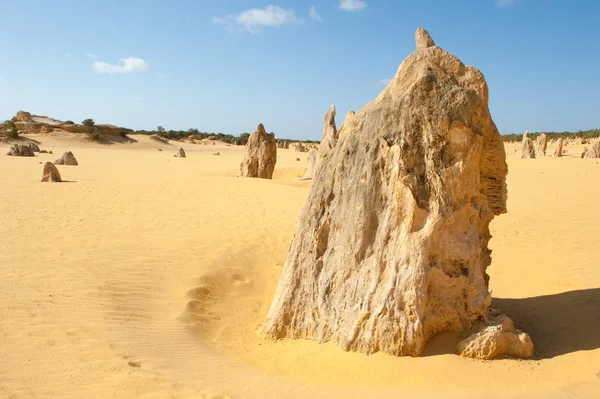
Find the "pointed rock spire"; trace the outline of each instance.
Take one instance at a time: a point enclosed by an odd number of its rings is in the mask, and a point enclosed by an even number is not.
[[[422,28],[418,28],[415,34],[416,45],[416,49],[417,51],[422,50],[429,47],[435,46],[435,44],[433,40],[429,34],[428,31]]]

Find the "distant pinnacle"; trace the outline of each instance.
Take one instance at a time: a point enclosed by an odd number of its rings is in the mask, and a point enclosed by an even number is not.
[[[429,34],[428,31],[422,28],[418,28],[415,34],[416,45],[416,49],[417,51],[425,49],[429,47],[435,46],[435,44],[433,40]]]

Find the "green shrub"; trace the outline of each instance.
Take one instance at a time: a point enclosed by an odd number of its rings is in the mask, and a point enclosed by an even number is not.
[[[105,139],[104,135],[98,132],[93,132],[88,134],[88,140],[96,142],[101,142],[105,141]]]
[[[70,120],[68,120],[63,123],[66,125],[70,125],[74,124],[74,122]]]
[[[82,124],[89,127],[93,127],[95,125],[95,121],[93,119],[89,118],[82,121]]]
[[[18,131],[16,125],[10,120],[6,120],[5,123],[6,130],[8,131],[8,137],[11,138],[17,138],[18,136]]]

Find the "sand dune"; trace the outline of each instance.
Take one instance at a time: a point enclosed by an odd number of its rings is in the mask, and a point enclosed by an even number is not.
[[[509,212],[491,222],[493,262],[489,270],[496,305],[510,315],[534,340],[536,352],[533,360],[473,361],[453,354],[457,337],[450,334],[435,337],[421,358],[398,358],[381,354],[369,356],[344,352],[335,345],[301,341],[266,341],[257,332],[267,312],[299,214],[311,182],[298,180],[304,173],[309,154],[280,149],[273,181],[237,178],[244,147],[155,142],[145,137],[134,136],[137,142],[106,145],[84,142],[72,135],[32,136],[42,148],[55,152],[31,158],[0,157],[0,199],[2,248],[0,259],[0,397],[28,398],[133,397],[267,398],[326,397],[599,397],[600,391],[600,279],[599,256],[600,216],[595,212],[600,194],[600,161],[578,157],[582,149],[569,145],[567,157],[520,160],[507,149]],[[66,150],[74,151],[80,166],[58,166],[65,184],[40,184],[42,162],[55,160]],[[187,159],[172,157],[178,147],[185,148]]]

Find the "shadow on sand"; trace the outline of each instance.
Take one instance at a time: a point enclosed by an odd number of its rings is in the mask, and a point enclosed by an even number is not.
[[[596,288],[528,298],[515,299],[493,298],[492,306],[510,317],[514,322],[517,328],[529,334],[534,344],[534,359],[546,359],[573,352],[589,350],[594,350],[600,348],[600,288]],[[445,354],[456,353],[456,346],[461,339],[458,334],[448,332],[439,334],[429,340],[422,356],[433,356]]]
[[[514,320],[516,327],[528,333],[532,339],[535,347],[534,358],[544,359],[582,350],[592,350],[600,348],[600,288],[589,289],[565,292],[558,294],[519,299],[511,299],[493,298],[493,305]]]

